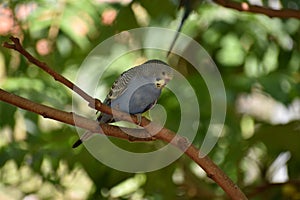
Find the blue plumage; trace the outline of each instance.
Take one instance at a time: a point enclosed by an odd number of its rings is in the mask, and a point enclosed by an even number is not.
[[[140,114],[145,112],[154,106],[161,93],[162,89],[165,85],[172,77],[172,71],[170,67],[165,63],[161,61],[157,60],[150,60],[145,63],[139,66],[134,67],[123,73],[121,75],[114,83],[109,93],[104,102],[107,105],[115,109],[131,114]],[[97,119],[100,123],[108,123],[114,121],[113,117],[102,112]]]
[[[128,70],[121,74],[119,78],[114,82],[109,93],[103,103],[109,106],[114,109],[119,110],[131,114],[139,114],[143,113],[152,108],[155,104],[161,93],[162,88],[172,79],[173,73],[172,69],[165,63],[159,60],[149,60],[143,64],[132,68]],[[105,113],[101,113],[97,119],[101,123],[109,123],[115,121],[114,117]],[[81,144],[84,139],[88,138],[91,134],[90,132],[86,132],[73,146],[73,148]]]

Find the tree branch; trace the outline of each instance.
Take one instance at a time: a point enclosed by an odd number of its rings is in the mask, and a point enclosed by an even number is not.
[[[292,9],[287,9],[275,10],[273,9],[260,6],[251,5],[245,2],[240,3],[228,0],[212,0],[217,4],[227,8],[231,8],[242,12],[249,12],[254,13],[263,14],[270,17],[289,18],[295,18],[300,19],[300,11],[299,11]]]
[[[12,36],[11,35],[10,39],[13,43],[12,44],[5,42],[3,44],[4,47],[17,51],[21,54],[30,62],[34,64],[38,67],[40,68],[51,76],[57,81],[61,83],[67,87],[72,90],[88,102],[88,105],[92,108],[97,110],[98,111],[103,112],[107,114],[113,114],[115,118],[126,121],[135,123],[144,126],[148,125],[151,121],[144,120],[147,118],[143,118],[141,122],[139,122],[137,117],[134,115],[130,115],[117,110],[113,110],[109,107],[104,104],[98,99],[92,97],[76,85],[69,80],[63,76],[59,74],[52,69],[45,63],[40,61],[34,57],[27,51],[25,50],[21,44],[19,39]]]
[[[110,125],[106,124],[101,124],[99,127],[99,123],[94,120],[91,120],[71,112],[67,112],[63,111],[44,105],[36,103],[22,97],[15,95],[4,90],[0,89],[0,100],[16,106],[25,110],[41,115],[45,118],[49,118],[58,121],[74,126],[88,130],[94,133],[106,134],[104,135],[115,137],[132,141],[144,141],[155,140],[155,138],[151,137],[145,137],[149,135],[149,133],[143,129],[123,128],[122,126],[122,130],[117,126]],[[144,137],[134,137],[131,135],[144,136]]]
[[[152,130],[160,130],[155,136],[155,138],[172,144],[178,148],[185,151],[184,153],[197,163],[198,165],[202,167],[209,177],[215,181],[227,194],[232,199],[248,199],[236,184],[216,165],[206,156],[202,158],[199,157],[199,150],[191,144],[184,138],[165,128],[159,129],[159,126],[153,123],[150,124],[149,120],[143,117],[141,123],[141,125],[146,129],[126,129],[128,132],[139,135],[145,134],[148,135],[154,131]],[[107,135],[129,140],[145,141],[147,138],[133,138],[122,132],[118,127],[106,124],[99,125],[96,121],[89,120],[73,113],[69,113],[45,106],[17,96],[0,89],[0,100],[4,101],[29,111],[34,112],[48,118],[56,120],[75,126],[89,130],[92,132],[103,133]],[[14,44],[4,43],[3,46],[7,48],[13,49],[19,52],[26,57],[29,62],[31,62],[41,68],[55,79],[68,87],[78,94],[87,101],[89,102],[89,106],[107,114],[112,114],[112,109],[102,103],[98,100],[93,98],[86,93],[73,83],[51,69],[45,63],[41,62],[28,53],[22,46],[17,38],[11,37],[11,39]],[[114,111],[114,117],[127,121],[132,121],[131,117],[133,117],[134,122],[138,122],[136,117],[119,111]],[[152,136],[151,138],[147,140],[152,140]]]
[[[96,109],[96,110],[110,114],[112,113],[111,109],[107,106],[102,104],[100,100],[93,98],[84,91],[69,80],[64,77],[53,70],[45,63],[40,61],[34,57],[27,51],[25,50],[21,44],[19,39],[12,36],[11,35],[10,39],[13,43],[12,44],[5,42],[3,44],[4,47],[17,51],[21,54],[30,62],[34,64],[38,67],[40,68],[51,76],[57,81],[61,83],[67,87],[72,90],[88,102],[88,105],[92,108]]]

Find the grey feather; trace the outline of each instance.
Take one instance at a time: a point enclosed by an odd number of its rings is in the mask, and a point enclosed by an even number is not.
[[[153,107],[156,103],[160,95],[162,89],[173,76],[173,72],[171,68],[165,63],[159,60],[150,60],[140,65],[132,68],[126,71],[119,76],[114,82],[110,90],[103,103],[115,109],[132,114],[140,114],[148,110]],[[97,119],[100,123],[110,123],[116,120],[112,116],[105,113],[101,113]],[[82,138],[73,145],[76,147],[81,144],[82,141],[87,139],[91,135],[89,132],[80,137]]]

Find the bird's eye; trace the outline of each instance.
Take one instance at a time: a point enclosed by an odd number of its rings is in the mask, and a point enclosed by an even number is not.
[[[162,75],[165,75],[165,72],[163,70]]]

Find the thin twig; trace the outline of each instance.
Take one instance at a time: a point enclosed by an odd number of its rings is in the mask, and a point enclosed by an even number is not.
[[[97,99],[93,98],[84,91],[67,79],[53,70],[45,63],[40,61],[34,57],[27,51],[25,50],[21,44],[19,39],[12,36],[11,35],[10,40],[14,43],[12,44],[5,42],[4,42],[3,46],[7,48],[16,50],[17,51],[21,54],[30,62],[34,64],[43,70],[50,75],[57,81],[58,81],[79,95],[85,100],[89,103],[89,106],[96,109],[97,111],[102,105],[102,103]]]
[[[254,13],[263,14],[270,17],[289,18],[295,18],[300,19],[300,11],[292,9],[286,9],[276,10],[269,8],[260,6],[252,5],[249,4],[245,2],[240,3],[229,0],[213,0],[215,3],[227,8],[231,8],[242,12],[249,12]]]

